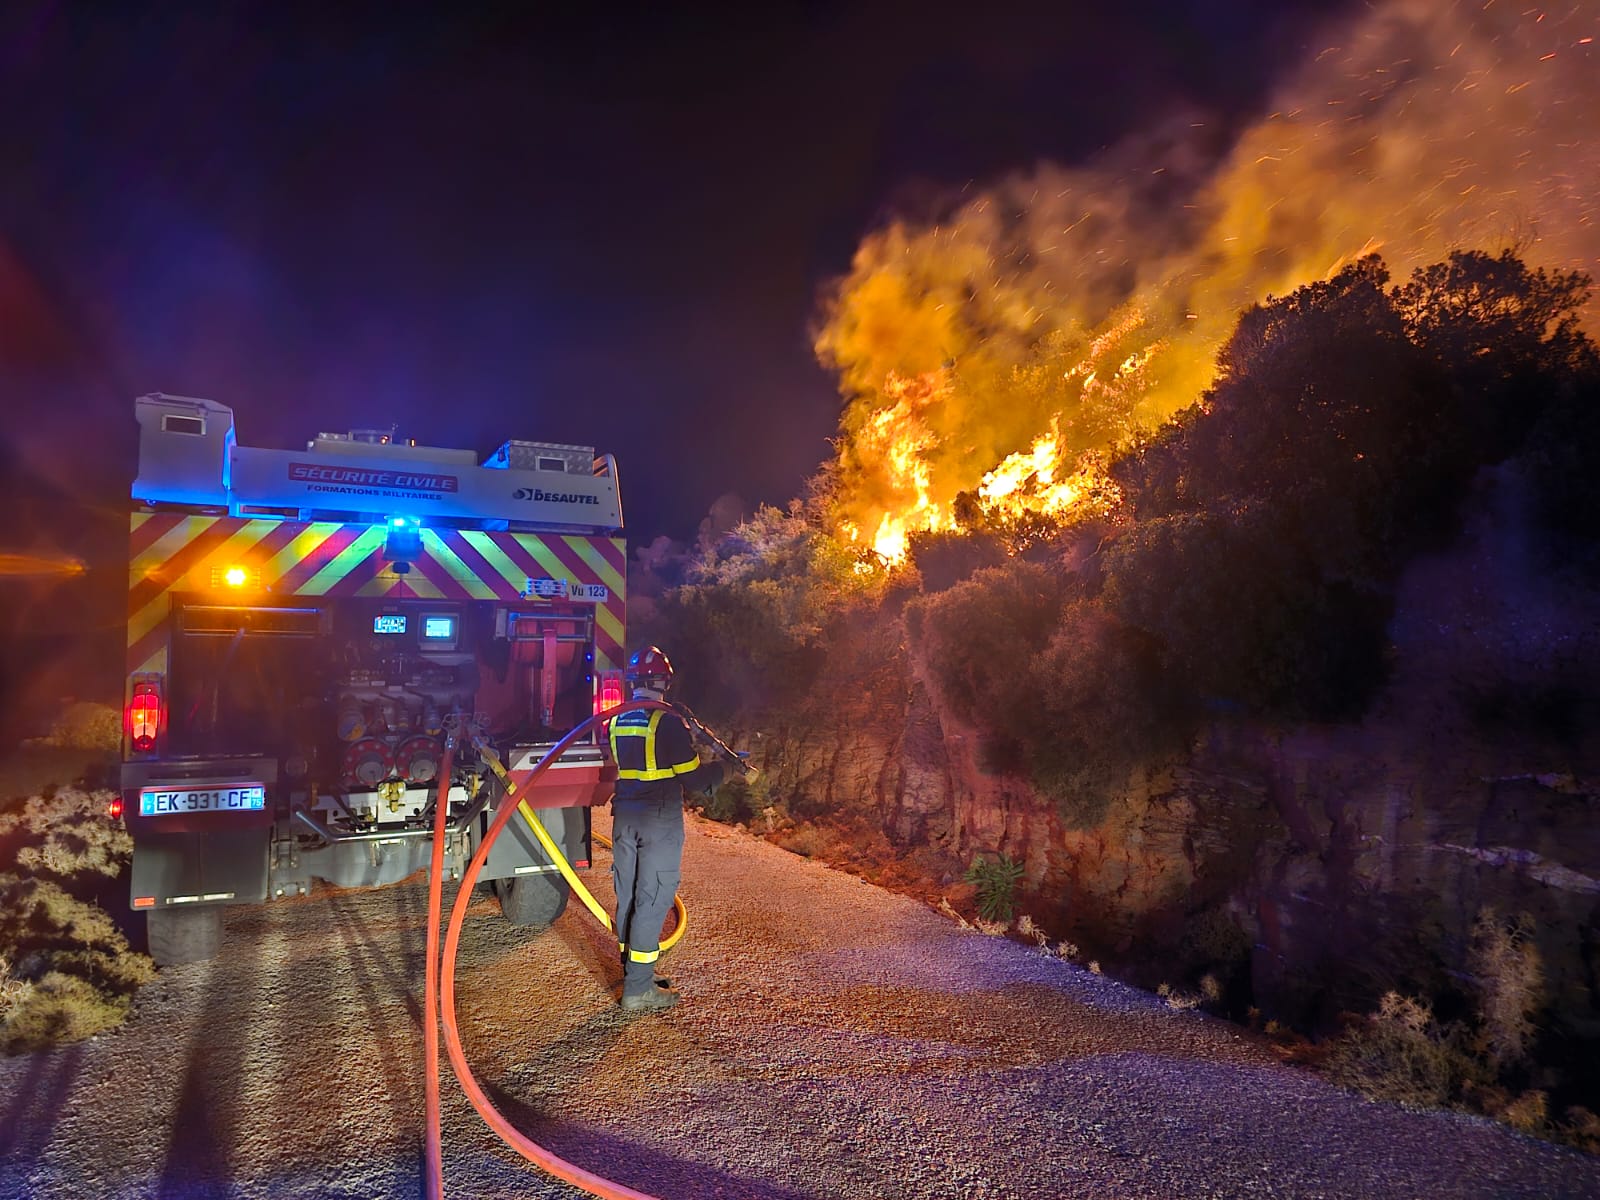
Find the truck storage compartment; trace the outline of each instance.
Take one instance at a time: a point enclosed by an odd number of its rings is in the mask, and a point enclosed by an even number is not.
[[[309,754],[317,739],[315,706],[326,670],[326,651],[318,636],[321,624],[319,610],[304,606],[285,607],[184,604],[177,608],[168,688],[169,706],[168,756],[267,754],[282,759]]]

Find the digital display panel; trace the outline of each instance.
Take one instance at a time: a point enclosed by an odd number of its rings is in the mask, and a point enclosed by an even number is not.
[[[373,622],[373,634],[404,634],[407,630],[407,616],[403,614],[381,614],[374,617]]]
[[[452,642],[456,639],[457,629],[457,618],[453,615],[428,615],[423,617],[423,626],[421,635],[422,641]]]

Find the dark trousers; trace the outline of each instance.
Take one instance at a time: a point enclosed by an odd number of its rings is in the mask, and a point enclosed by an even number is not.
[[[685,833],[681,800],[669,805],[616,801],[613,806],[613,877],[617,899],[616,928],[624,965],[624,993],[645,992],[652,988],[662,926],[679,885]]]

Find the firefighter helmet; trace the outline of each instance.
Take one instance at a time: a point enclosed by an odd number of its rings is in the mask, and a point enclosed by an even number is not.
[[[655,645],[649,645],[635,652],[630,659],[625,676],[631,686],[665,693],[670,686],[674,675],[673,667],[665,652]]]

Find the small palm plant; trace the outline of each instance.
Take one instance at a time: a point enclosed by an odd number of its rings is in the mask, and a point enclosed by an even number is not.
[[[986,920],[1009,923],[1014,913],[1015,889],[1024,872],[1024,866],[1002,853],[990,862],[981,855],[975,857],[963,878],[977,887],[976,900],[980,916]]]

